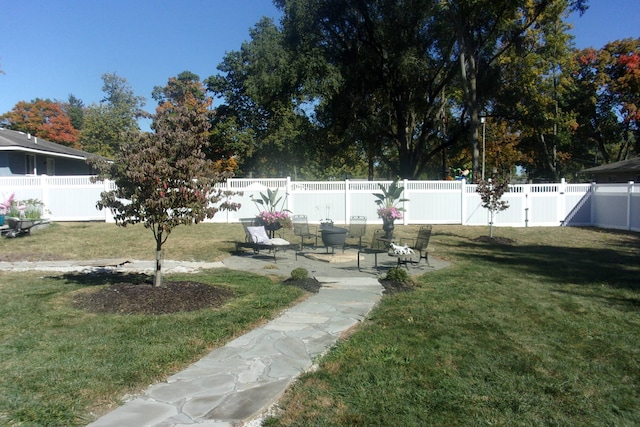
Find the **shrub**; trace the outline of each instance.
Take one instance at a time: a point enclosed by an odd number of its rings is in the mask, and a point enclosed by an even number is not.
[[[398,267],[394,267],[389,270],[386,275],[385,280],[398,281],[396,282],[408,283],[410,282],[410,278],[406,270],[403,269]]]
[[[295,268],[295,269],[291,271],[291,278],[296,280],[303,279],[307,279],[308,277],[308,271],[304,268]]]

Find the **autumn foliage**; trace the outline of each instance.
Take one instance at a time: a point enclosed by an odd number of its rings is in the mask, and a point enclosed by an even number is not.
[[[191,94],[181,98],[165,98],[159,104],[151,127],[155,132],[131,134],[116,155],[113,163],[97,159],[94,164],[101,169],[100,178],[114,179],[117,190],[103,192],[97,206],[101,209],[106,208],[111,210],[118,225],[122,226],[139,223],[152,230],[156,244],[157,264],[155,281],[156,287],[162,284],[160,252],[172,229],[179,225],[198,223],[213,216],[221,209],[235,210],[240,206],[228,200],[230,195],[216,188],[217,184],[232,176],[232,172],[218,172],[213,161],[206,158],[205,151],[208,145],[208,131],[210,127],[208,107],[211,101],[207,96],[198,101]]]
[[[37,99],[37,100],[30,102],[21,101],[9,112],[1,116],[0,119],[7,123],[7,128],[32,134],[38,137],[57,143],[75,148],[80,148],[79,143],[79,131],[73,127],[70,119],[60,103],[48,100]]]

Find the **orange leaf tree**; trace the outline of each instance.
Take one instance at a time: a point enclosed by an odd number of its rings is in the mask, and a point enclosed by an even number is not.
[[[24,132],[29,133],[47,140],[76,148],[80,148],[79,143],[79,135],[78,130],[74,128],[69,117],[60,103],[49,100],[36,99],[30,102],[22,101],[18,102],[13,109],[0,117],[1,120],[7,123],[7,128]]]

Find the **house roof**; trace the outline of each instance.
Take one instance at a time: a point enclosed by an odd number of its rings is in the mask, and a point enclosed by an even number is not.
[[[604,173],[625,172],[623,173],[632,172],[640,172],[640,157],[630,159],[616,162],[587,169],[580,171],[586,173]]]
[[[86,159],[90,157],[95,157],[96,155],[59,144],[40,138],[34,136],[23,132],[0,128],[0,151],[21,151],[29,153],[41,153],[56,157],[62,157],[78,159]]]

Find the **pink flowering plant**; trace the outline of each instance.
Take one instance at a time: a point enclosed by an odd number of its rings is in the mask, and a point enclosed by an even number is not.
[[[0,205],[0,215],[9,215],[11,210],[15,196],[13,192],[9,197],[4,200]]]
[[[44,208],[44,204],[39,200],[35,199],[21,200],[15,200],[15,193],[13,193],[0,204],[0,215],[17,218],[34,219],[40,219],[44,213],[48,211]]]
[[[272,226],[278,224],[279,224],[284,228],[290,228],[292,225],[292,221],[288,213],[283,211],[270,212],[268,211],[262,211],[256,216],[260,221],[266,225]]]
[[[278,196],[278,189],[275,190],[267,189],[267,193],[260,193],[260,198],[252,198],[252,200],[256,205],[260,211],[256,218],[266,226],[279,226],[283,228],[293,228],[293,223],[288,210],[284,209],[284,200]],[[281,200],[282,204],[280,205]]]
[[[402,219],[402,213],[400,209],[401,208],[394,207],[390,207],[392,208],[379,208],[377,211],[379,217],[386,221],[388,221],[392,222],[397,219]]]
[[[382,192],[373,194],[377,198],[376,203],[379,207],[377,211],[379,217],[386,221],[391,222],[402,218],[402,213],[405,209],[396,205],[399,203],[410,200],[405,198],[401,198],[404,188],[400,186],[396,178],[386,189],[381,183],[379,186]]]

